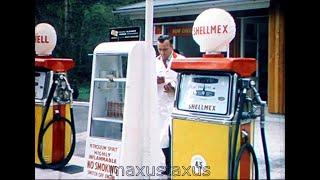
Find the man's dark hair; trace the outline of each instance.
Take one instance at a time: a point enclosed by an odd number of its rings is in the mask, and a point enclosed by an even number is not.
[[[173,39],[168,35],[160,35],[158,39],[159,42],[162,43],[166,40],[169,40],[170,44],[173,44]]]

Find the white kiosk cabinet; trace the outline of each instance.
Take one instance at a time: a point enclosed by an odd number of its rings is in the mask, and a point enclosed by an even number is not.
[[[92,72],[90,98],[90,103],[88,117],[87,135],[84,170],[87,176],[91,178],[102,178],[102,179],[115,177],[116,166],[119,165],[120,150],[122,137],[123,113],[125,95],[126,79],[128,58],[134,46],[142,43],[139,41],[129,41],[127,42],[107,42],[99,44],[94,50],[92,68]]]

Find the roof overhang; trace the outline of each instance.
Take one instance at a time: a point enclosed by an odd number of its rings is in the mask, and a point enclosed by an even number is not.
[[[203,11],[210,8],[219,8],[224,9],[227,11],[233,11],[248,10],[266,8],[270,7],[270,0],[220,0],[212,1],[205,0],[184,2],[179,0],[178,3],[174,3],[174,1],[167,0],[168,3],[164,3],[164,0],[162,0],[160,4],[159,0],[154,2],[154,18],[167,17],[177,16],[194,15],[200,14]],[[129,15],[131,19],[145,19],[145,2],[142,2],[131,5],[120,7],[113,11],[113,13],[123,15]]]

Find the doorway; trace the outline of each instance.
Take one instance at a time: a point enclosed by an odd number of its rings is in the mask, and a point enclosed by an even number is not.
[[[256,87],[260,94],[262,100],[266,101],[268,97],[268,39],[268,16],[263,16],[261,17],[249,17],[241,18],[241,57],[254,58],[257,60],[257,67],[255,75]]]

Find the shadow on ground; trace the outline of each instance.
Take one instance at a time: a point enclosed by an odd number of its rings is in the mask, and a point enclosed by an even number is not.
[[[70,166],[66,166],[62,169],[59,171],[70,174],[75,174],[83,171],[83,167],[82,166],[72,165],[68,165]]]

